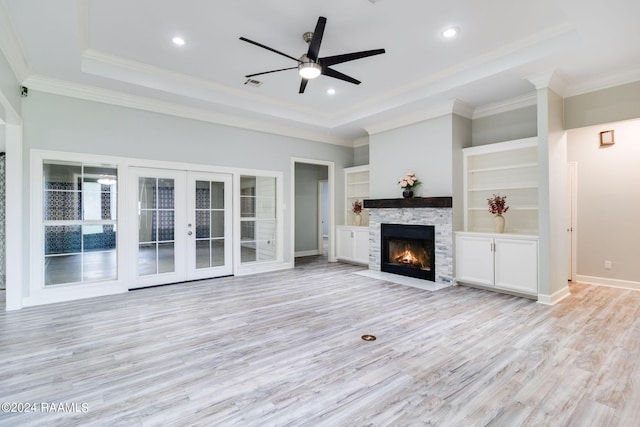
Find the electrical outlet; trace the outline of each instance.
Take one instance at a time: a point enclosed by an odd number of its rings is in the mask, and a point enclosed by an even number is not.
[[[604,264],[604,268],[608,270],[612,269],[612,262],[609,260],[605,260]]]

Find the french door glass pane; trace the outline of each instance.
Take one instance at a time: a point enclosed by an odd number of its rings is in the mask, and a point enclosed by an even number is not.
[[[225,245],[224,239],[219,239],[217,240],[211,240],[211,251],[212,255],[211,257],[212,261],[211,266],[214,267],[225,266],[224,249],[224,243]]]
[[[74,255],[53,256],[45,258],[45,271],[44,282],[45,286],[69,283],[81,282],[82,278],[82,254],[76,254]]]
[[[173,242],[169,242],[165,243],[158,243],[158,273],[169,273],[175,271],[175,255],[174,257],[175,250],[174,248],[175,246]]]
[[[224,209],[224,182],[211,182],[211,206],[210,204],[211,209]]]
[[[175,183],[174,179],[148,177],[140,177],[138,181],[138,203],[139,207],[138,214],[138,274],[142,276],[175,272],[175,199]]]
[[[218,238],[222,238],[225,236],[224,223],[224,215],[225,215],[224,211],[211,211],[211,237]]]
[[[211,261],[210,240],[197,240],[195,244],[196,244],[196,268],[198,269],[211,267]]]
[[[144,276],[157,274],[158,268],[158,259],[157,248],[155,243],[151,244],[139,244],[138,253],[138,276]]]

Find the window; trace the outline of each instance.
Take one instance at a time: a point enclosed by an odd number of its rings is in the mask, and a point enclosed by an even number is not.
[[[277,254],[277,244],[276,239],[277,227],[276,204],[276,178],[272,177],[252,176],[240,176],[240,191],[241,259],[242,263],[261,261],[269,261],[276,260]]]
[[[44,185],[43,189],[44,265],[44,286],[112,280],[117,278],[117,258],[116,245],[117,223],[117,167],[112,165],[91,165],[75,162],[50,161],[45,160],[43,164]]]

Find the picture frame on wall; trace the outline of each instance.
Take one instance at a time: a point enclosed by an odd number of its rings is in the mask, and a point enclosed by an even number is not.
[[[600,146],[607,146],[612,145],[615,143],[614,138],[614,130],[606,130],[608,131],[604,131],[600,132]]]

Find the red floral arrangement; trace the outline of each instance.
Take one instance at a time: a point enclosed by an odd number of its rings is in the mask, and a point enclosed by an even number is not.
[[[489,212],[495,215],[501,215],[507,212],[509,208],[506,204],[506,196],[502,196],[494,194],[492,198],[486,199],[488,200]]]
[[[357,200],[353,202],[352,206],[352,210],[355,214],[359,214],[362,212],[363,206],[361,201]]]

